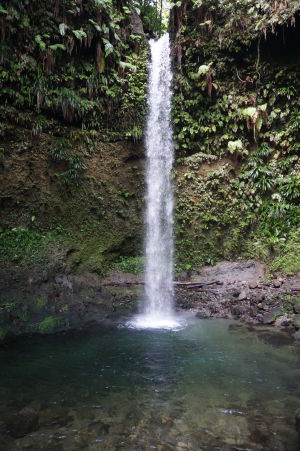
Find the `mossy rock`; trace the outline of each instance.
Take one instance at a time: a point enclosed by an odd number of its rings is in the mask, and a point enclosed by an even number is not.
[[[57,322],[56,318],[49,316],[39,323],[38,328],[40,333],[43,334],[49,334],[54,332],[56,328]]]

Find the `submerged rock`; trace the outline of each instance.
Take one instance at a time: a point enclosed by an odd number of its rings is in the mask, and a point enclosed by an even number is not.
[[[13,416],[8,426],[10,435],[16,438],[20,438],[23,437],[29,433],[33,432],[37,430],[39,425],[38,416],[37,412],[33,409],[29,407],[25,407]]]
[[[245,310],[243,307],[239,306],[233,306],[231,310],[232,315],[236,317],[238,317],[242,316]]]
[[[88,429],[89,432],[95,432],[99,435],[108,434],[111,426],[110,424],[106,423],[101,420],[96,420],[89,424]]]
[[[211,316],[209,314],[203,311],[198,311],[200,312],[197,312],[195,316],[197,317],[195,318],[202,319],[207,319]]]
[[[298,409],[296,413],[295,419],[296,423],[296,429],[300,436],[300,409]]]
[[[42,426],[49,427],[58,426],[60,427],[65,426],[73,421],[73,417],[69,412],[67,408],[57,408],[55,409],[51,408],[47,408],[40,412],[39,423],[42,428]]]

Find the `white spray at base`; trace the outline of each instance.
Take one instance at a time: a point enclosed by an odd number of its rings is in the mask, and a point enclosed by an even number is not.
[[[172,92],[171,88],[172,76],[170,52],[169,35],[165,34],[158,41],[150,40],[151,54],[150,75],[148,93],[148,102],[149,112],[147,121],[146,140],[147,163],[146,168],[147,190],[146,227],[145,305],[142,314],[136,316],[132,325],[138,328],[165,328],[172,329],[177,328],[179,324],[173,314],[173,299],[174,295],[173,282],[173,254],[174,250],[173,235],[173,192],[171,178],[171,173],[174,157],[173,134],[170,120]]]

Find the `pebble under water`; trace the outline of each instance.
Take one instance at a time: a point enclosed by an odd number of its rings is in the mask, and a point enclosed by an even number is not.
[[[298,450],[300,441],[295,428],[295,412],[300,406],[300,348],[285,336],[267,329],[254,329],[238,323],[224,320],[204,320],[190,319],[186,328],[177,331],[137,330],[118,327],[106,327],[96,331],[74,335],[25,338],[0,351],[0,450],[112,450],[116,449],[137,450]],[[28,420],[24,427],[22,408]]]

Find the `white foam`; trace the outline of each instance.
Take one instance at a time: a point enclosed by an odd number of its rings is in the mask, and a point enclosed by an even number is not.
[[[179,330],[186,326],[184,322],[181,318],[180,320],[174,316],[161,316],[150,314],[142,314],[134,316],[134,318],[127,322],[127,327],[137,329],[150,329],[173,330]]]

